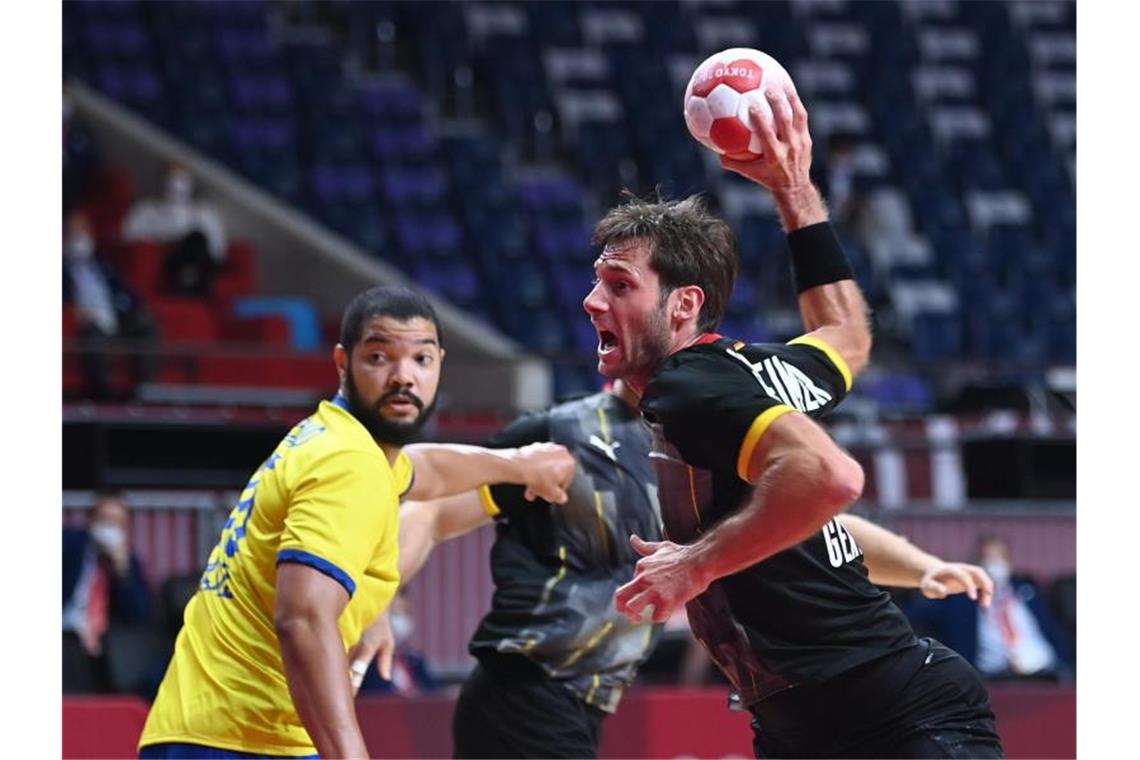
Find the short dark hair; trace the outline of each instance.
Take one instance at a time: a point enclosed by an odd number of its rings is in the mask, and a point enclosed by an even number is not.
[[[340,332],[340,344],[349,352],[362,338],[365,322],[381,315],[404,321],[419,317],[429,320],[435,325],[442,346],[442,332],[435,310],[423,294],[407,287],[395,285],[385,285],[372,288],[355,296],[343,313]]]
[[[641,199],[626,190],[627,201],[608,212],[595,226],[593,241],[596,245],[603,246],[640,238],[650,243],[650,265],[660,278],[664,295],[679,287],[697,285],[704,291],[705,300],[698,318],[698,329],[708,332],[716,328],[722,318],[733,291],[738,268],[737,239],[728,224],[708,211],[702,198],[698,194],[679,200]]]
[[[97,505],[105,501],[118,501],[125,502],[126,500],[123,491],[117,489],[105,488],[99,490],[94,493],[93,505]]]
[[[87,511],[88,518],[93,517],[100,507],[107,502],[117,502],[121,504],[129,510],[129,506],[124,493],[120,490],[104,488],[95,492],[93,500]]]
[[[1002,544],[1008,551],[1009,543],[1005,536],[997,533],[980,533],[977,538],[976,545],[978,550],[986,546],[993,544]]]

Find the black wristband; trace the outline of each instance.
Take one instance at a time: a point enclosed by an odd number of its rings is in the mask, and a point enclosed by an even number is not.
[[[788,233],[786,237],[791,254],[792,269],[798,292],[802,293],[809,289],[847,279],[854,279],[852,267],[829,222],[821,222]]]

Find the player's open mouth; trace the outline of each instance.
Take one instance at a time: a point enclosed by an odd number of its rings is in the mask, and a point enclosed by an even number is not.
[[[598,353],[602,355],[610,353],[618,348],[617,336],[612,332],[605,330],[598,330],[599,340]]]

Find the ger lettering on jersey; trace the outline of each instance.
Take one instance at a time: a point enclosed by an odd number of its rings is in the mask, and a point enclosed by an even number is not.
[[[411,486],[412,464],[403,452],[392,466],[367,430],[349,412],[341,396],[321,403],[315,413],[294,427],[249,480],[224,527],[201,578],[199,589],[187,606],[173,656],[140,739],[140,744],[189,743],[248,753],[287,756],[313,755],[315,748],[296,711],[289,692],[274,626],[277,565],[293,561],[313,567],[342,584],[351,599],[337,622],[346,650],[389,603],[398,585],[398,499]]]

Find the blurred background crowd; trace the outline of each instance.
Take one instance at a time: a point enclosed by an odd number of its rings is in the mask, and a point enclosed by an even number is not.
[[[982,562],[999,587],[988,612],[962,598],[936,602],[897,593],[913,623],[963,654],[988,678],[1067,682],[1076,674],[1075,502],[1075,2],[813,1],[573,2],[180,2],[88,0],[63,3],[64,686],[67,693],[154,692],[207,554],[242,482],[291,424],[336,388],[331,359],[340,310],[351,294],[374,282],[412,282],[439,302],[449,357],[433,438],[478,442],[521,411],[596,388],[595,334],[580,306],[592,275],[591,225],[626,189],[675,197],[699,191],[731,223],[739,239],[743,270],[721,332],[746,340],[785,340],[801,332],[781,230],[766,192],[725,171],[684,129],[680,98],[694,66],[715,50],[740,45],[765,50],[788,68],[811,114],[815,173],[875,314],[874,365],[831,421],[830,431],[865,466],[868,486],[859,510],[944,557]],[[392,683],[371,676],[364,689],[414,695],[445,689],[471,665],[465,643],[490,599],[486,530],[444,546],[396,604],[401,655]],[[658,684],[716,683],[683,618],[671,622],[641,680]]]

